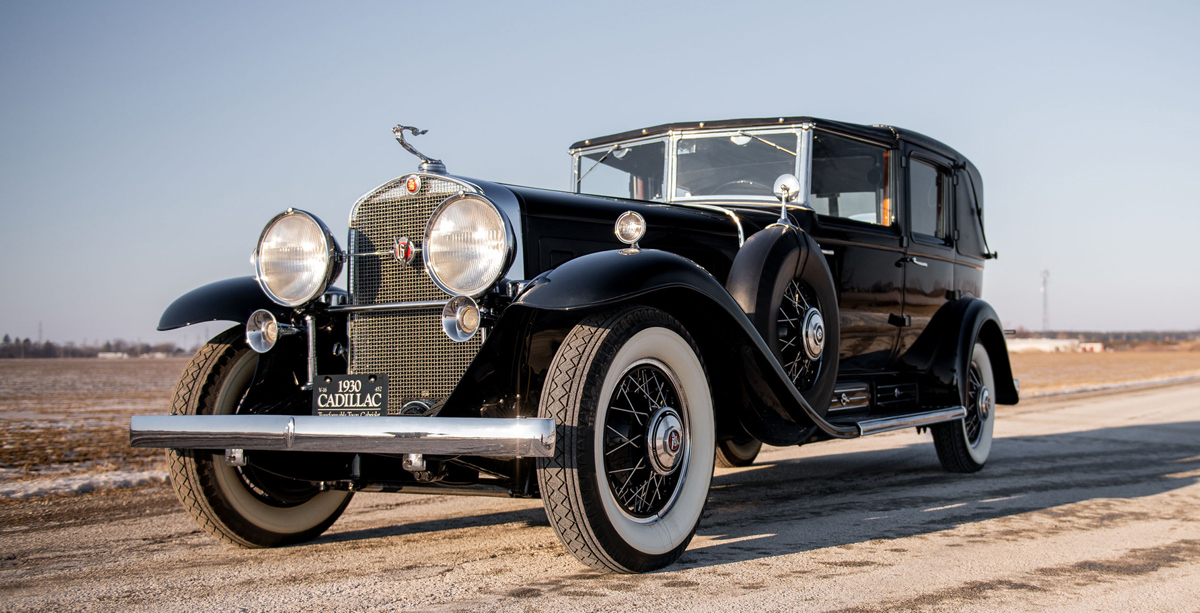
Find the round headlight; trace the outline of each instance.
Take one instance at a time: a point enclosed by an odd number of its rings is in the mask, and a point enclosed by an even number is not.
[[[341,250],[326,226],[314,216],[304,211],[290,209],[274,217],[262,232],[255,254],[255,264],[258,281],[270,298],[281,305],[293,307],[302,305],[318,297],[341,271]]]
[[[422,251],[424,263],[435,283],[445,292],[456,295],[477,296],[487,291],[502,277],[513,258],[514,242],[508,222],[493,204],[480,196],[459,194],[448,199],[436,208],[426,226]]]

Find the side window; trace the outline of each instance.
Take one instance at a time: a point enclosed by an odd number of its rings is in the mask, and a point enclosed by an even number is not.
[[[818,131],[813,139],[812,184],[809,202],[817,214],[884,226],[894,226],[896,219],[890,192],[889,151],[880,147]]]
[[[957,221],[955,238],[959,253],[976,258],[983,258],[985,253],[981,216],[978,210],[972,181],[966,171],[960,170],[958,176],[955,205],[957,212]]]
[[[947,176],[936,167],[915,158],[910,158],[909,171],[909,204],[912,233],[943,239],[947,237],[946,225],[946,215],[948,196],[946,189]]]

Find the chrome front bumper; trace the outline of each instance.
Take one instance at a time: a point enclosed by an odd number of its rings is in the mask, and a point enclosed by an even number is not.
[[[130,427],[130,444],[134,447],[154,447],[184,449],[235,449],[330,452],[490,456],[495,457],[551,457],[555,446],[555,421],[548,418],[505,418],[405,417],[401,416],[373,417],[239,415],[202,416],[132,416]]]

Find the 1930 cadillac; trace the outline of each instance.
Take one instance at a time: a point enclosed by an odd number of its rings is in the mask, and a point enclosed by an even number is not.
[[[404,137],[422,132],[397,125],[396,140],[421,159],[420,169],[377,187],[354,203],[345,251],[319,218],[291,208],[268,221],[254,254],[255,276],[216,282],[185,294],[164,311],[159,330],[219,319],[238,322],[199,350],[179,380],[170,416],[134,417],[131,444],[167,448],[172,483],[186,509],[212,536],[245,547],[266,547],[313,539],[333,523],[357,490],[540,497],[563,546],[589,567],[618,572],[643,572],[668,565],[683,553],[698,526],[715,467],[753,463],[761,445],[797,445],[911,428],[930,428],[941,464],[951,472],[977,472],[989,456],[996,405],[1018,402],[1000,320],[980,297],[983,265],[990,257],[983,229],[981,175],[968,159],[935,140],[901,129],[796,117],[664,125],[575,143],[572,147],[572,193],[504,185],[451,175],[440,161],[421,155]],[[331,286],[346,264],[346,290]]]

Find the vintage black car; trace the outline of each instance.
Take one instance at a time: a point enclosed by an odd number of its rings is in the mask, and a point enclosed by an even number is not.
[[[584,141],[572,145],[572,190],[564,192],[505,185],[447,174],[445,165],[416,151],[407,140],[421,131],[397,125],[396,140],[422,159],[421,168],[370,191],[352,207],[346,250],[312,214],[290,208],[268,221],[255,252],[255,276],[221,281],[190,292],[169,306],[158,325],[162,331],[213,319],[238,322],[198,351],[177,384],[171,415],[132,418],[132,445],[167,448],[172,483],[186,509],[212,536],[237,545],[263,548],[314,539],[333,523],[357,490],[540,497],[562,544],[584,564],[612,572],[642,572],[669,565],[689,546],[705,504],[714,467],[753,463],[761,445],[798,445],[915,427],[931,429],[940,463],[951,472],[977,472],[989,456],[996,405],[1018,402],[999,318],[981,298],[983,263],[992,256],[984,236],[981,174],[964,156],[931,138],[888,126],[864,126],[805,117],[667,124]],[[331,286],[346,266],[346,290]]]

